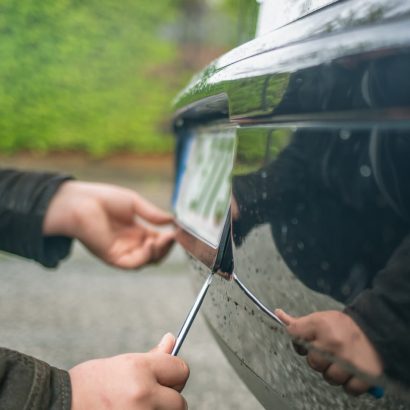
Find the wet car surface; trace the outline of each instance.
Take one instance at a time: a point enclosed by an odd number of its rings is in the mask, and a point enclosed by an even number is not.
[[[289,7],[296,11],[274,21],[271,30],[222,57],[196,76],[178,98],[175,128],[178,136],[175,209],[180,228],[179,239],[189,254],[197,288],[212,269],[216,272],[204,309],[206,318],[223,352],[265,408],[282,409],[400,409],[408,408],[408,387],[397,386],[406,382],[402,373],[387,366],[386,395],[379,401],[367,393],[357,398],[348,396],[341,388],[331,386],[308,367],[304,358],[297,355],[285,329],[251,300],[231,277],[235,274],[251,294],[270,312],[279,306],[297,316],[323,310],[340,310],[362,298],[370,288],[388,300],[393,281],[382,272],[406,240],[410,226],[407,182],[410,148],[410,2],[369,0],[334,2],[280,2],[279,13]],[[395,282],[396,299],[391,320],[379,325],[380,335],[386,335],[386,344],[397,343],[397,360],[409,361],[408,282]],[[401,340],[388,339],[392,328],[401,329]],[[367,317],[378,314],[378,305],[374,304]],[[269,18],[263,15],[263,27],[269,27]]]

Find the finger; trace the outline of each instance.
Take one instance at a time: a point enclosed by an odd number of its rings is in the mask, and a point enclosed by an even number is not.
[[[188,409],[188,405],[184,397],[178,392],[171,388],[161,386],[158,390],[155,399],[156,404],[155,409],[160,410],[184,410]]]
[[[154,256],[154,238],[147,238],[142,246],[137,247],[133,250],[122,255],[116,260],[115,265],[124,269],[135,269],[143,266],[151,262]]]
[[[174,230],[169,232],[164,232],[157,235],[154,241],[153,252],[153,262],[157,262],[164,258],[168,253],[172,247],[175,241],[175,234]]]
[[[324,371],[323,376],[324,378],[329,384],[334,385],[343,385],[347,383],[348,381],[352,376],[345,370],[335,363],[333,363]]]
[[[150,359],[150,365],[152,369],[153,373],[157,380],[161,385],[169,387],[185,385],[186,382],[189,376],[189,367],[181,358],[172,356],[168,354],[156,353],[152,353],[152,357]]]
[[[231,200],[231,211],[232,219],[235,220],[239,219],[240,213],[238,205],[236,200],[232,195]]]
[[[275,309],[275,311],[274,313],[287,325],[289,325],[297,320],[297,319],[288,314],[281,309]]]
[[[162,210],[155,205],[150,202],[139,195],[135,193],[134,202],[134,210],[136,214],[140,216],[147,221],[154,224],[158,225],[162,225],[172,223],[174,219],[172,215]]]
[[[288,314],[281,309],[277,309],[276,308],[275,313],[286,325],[290,325],[290,324],[295,322],[297,319]],[[293,342],[293,346],[296,352],[300,355],[306,356],[307,352],[306,348],[296,342]]]
[[[370,387],[370,385],[364,381],[356,377],[351,377],[347,382],[344,386],[343,385],[345,391],[349,394],[355,396],[357,396],[366,392],[367,392]]]
[[[311,314],[307,316],[301,317],[293,320],[287,327],[288,333],[292,336],[309,342],[315,340],[317,335],[318,330],[317,323],[316,324]]]
[[[281,309],[276,309],[275,314],[287,325],[287,329],[290,335],[307,341],[311,341],[315,339],[316,331],[316,326],[313,319],[311,314],[300,318],[296,318],[288,314]]]
[[[159,352],[169,354],[171,353],[176,341],[175,337],[170,333],[166,333],[162,338],[158,345],[151,350],[150,352]]]
[[[307,361],[310,367],[315,370],[319,372],[324,372],[331,364],[331,362],[318,352],[316,351],[311,351],[313,350],[309,351],[307,357]]]

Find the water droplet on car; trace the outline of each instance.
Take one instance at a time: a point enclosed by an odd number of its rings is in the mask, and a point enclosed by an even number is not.
[[[360,174],[364,177],[370,177],[372,173],[371,168],[367,165],[362,165],[360,168]]]
[[[291,222],[293,225],[297,225],[298,223],[298,219],[297,218],[293,218],[292,217]]]
[[[303,250],[304,248],[304,243],[302,242],[298,242],[297,245],[298,249]]]
[[[267,174],[266,171],[264,171],[261,173],[261,177],[263,178],[267,178]]]
[[[266,200],[267,198],[267,194],[268,193],[264,192],[262,194],[262,199]]]
[[[282,225],[281,230],[282,235],[286,235],[288,230],[288,229],[287,225],[283,224],[285,225]]]
[[[342,129],[339,134],[340,138],[343,140],[347,140],[349,139],[351,135],[351,131],[350,130]]]
[[[326,271],[327,270],[330,268],[330,264],[326,261],[323,261],[320,266],[322,270]]]

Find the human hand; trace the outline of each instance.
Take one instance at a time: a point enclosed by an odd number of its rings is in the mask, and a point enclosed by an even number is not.
[[[79,239],[90,251],[106,262],[115,266],[126,269],[137,268],[149,263],[158,261],[164,257],[172,246],[175,236],[174,232],[159,232],[146,226],[141,220],[157,225],[164,225],[173,222],[173,217],[158,208],[133,191],[128,189],[106,184],[66,181],[59,189],[52,200],[47,211],[44,221],[43,230],[44,235],[61,235]]]
[[[189,368],[182,359],[170,355],[176,339],[168,333],[163,338],[158,346],[149,353],[139,354],[126,354],[108,358],[89,361],[79,364],[69,371],[72,389],[72,405],[71,410],[184,410],[188,408],[185,400],[180,393],[184,387],[189,375]]]
[[[324,355],[320,354],[317,350],[329,353],[349,363],[365,374],[374,377],[380,376],[383,370],[381,360],[377,352],[367,337],[356,323],[347,315],[338,311],[324,311],[297,318],[291,316],[278,308],[275,312],[282,321],[286,324],[289,335],[311,343],[316,349],[301,353],[304,349],[298,353],[307,354],[307,362],[313,369],[321,373],[328,383],[334,385],[342,385],[346,392],[353,395],[359,395],[368,391],[370,386],[366,381],[350,373],[338,363],[333,363]]]

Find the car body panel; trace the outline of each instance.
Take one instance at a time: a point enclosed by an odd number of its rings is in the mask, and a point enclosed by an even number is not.
[[[410,2],[381,2],[369,1],[360,8],[355,1],[343,2],[336,6],[346,8],[347,23],[336,30],[326,28],[330,21],[334,21],[335,15],[344,15],[341,10],[334,11],[332,7],[322,12],[312,15],[242,46],[211,64],[202,73],[198,74],[176,100],[177,117],[183,117],[187,108],[205,99],[221,95],[226,97],[230,116],[251,117],[258,115],[279,115],[275,112],[278,103],[282,101],[289,82],[293,85],[298,81],[298,74],[309,76],[309,90],[303,87],[302,92],[308,92],[308,100],[319,99],[324,97],[313,90],[316,81],[331,76],[338,77],[331,82],[320,85],[319,90],[329,95],[340,82],[356,74],[354,70],[360,64],[369,64],[407,53],[409,42],[408,21],[406,17],[410,11]],[[317,101],[315,107],[309,108],[308,113],[337,111],[321,105],[322,101]],[[282,115],[300,114],[300,107],[295,106],[287,109]],[[374,24],[365,23],[360,20],[366,17],[373,23],[375,19],[372,14],[378,14],[380,23]],[[312,25],[312,30],[303,33],[293,26],[300,23],[301,28]],[[386,11],[374,12],[375,4],[384,5]],[[356,108],[347,105],[336,109],[341,112]],[[323,15],[326,11],[329,15],[328,21]],[[324,29],[317,34],[318,26]],[[249,96],[249,86],[253,91]],[[272,87],[275,91],[272,96]]]
[[[380,178],[371,174],[377,170],[374,153],[392,139],[406,137],[410,131],[410,41],[409,18],[410,2],[367,0],[338,2],[275,30],[223,56],[200,73],[180,95],[176,103],[175,130],[178,137],[177,168],[179,174],[186,141],[196,135],[211,139],[215,138],[215,130],[230,128],[235,134],[235,144],[230,146],[233,156],[225,156],[232,166],[224,166],[223,179],[232,172],[231,182],[232,196],[230,220],[228,203],[223,214],[228,215],[223,228],[230,224],[230,235],[219,234],[217,241],[206,239],[200,223],[181,223],[180,228],[187,236],[183,243],[195,272],[194,283],[198,290],[210,271],[221,271],[226,275],[216,275],[204,305],[205,315],[218,342],[235,368],[266,409],[404,409],[409,406],[395,394],[378,401],[368,395],[352,399],[340,388],[332,387],[308,367],[304,359],[296,355],[290,339],[284,329],[256,306],[235,283],[230,275],[232,268],[253,294],[270,310],[280,307],[298,316],[321,310],[340,309],[370,284],[374,273],[383,266],[408,229],[398,215],[394,202],[380,200]],[[195,187],[206,192],[209,186],[204,177],[196,179]],[[218,161],[209,160],[209,169],[216,169]],[[180,220],[184,219],[182,208],[176,214]],[[202,256],[204,246],[208,246],[208,257]]]
[[[261,18],[259,19],[256,34],[257,37],[278,28],[282,27],[307,15],[319,10],[340,0],[260,0],[260,14]]]

